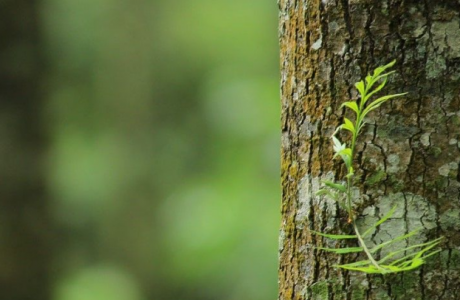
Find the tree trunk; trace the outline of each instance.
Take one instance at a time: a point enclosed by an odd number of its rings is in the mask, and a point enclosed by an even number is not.
[[[280,232],[279,299],[376,299],[460,299],[460,174],[458,169],[460,161],[460,0],[429,1],[424,0],[280,0],[280,26],[282,113],[282,223]],[[374,234],[372,241],[376,243],[393,238],[417,227],[423,227],[422,232],[413,242],[426,241],[441,236],[445,237],[440,253],[428,259],[427,264],[417,270],[390,275],[367,275],[335,268],[335,264],[358,260],[356,255],[338,255],[319,250],[317,246],[331,246],[330,241],[313,234],[312,230],[331,233],[350,233],[350,227],[346,219],[347,214],[333,202],[315,195],[324,179],[340,180],[343,173],[341,162],[333,159],[330,137],[345,115],[345,110],[340,107],[341,103],[357,97],[354,84],[378,66],[397,59],[396,72],[387,85],[386,93],[410,92],[404,97],[385,104],[371,116],[358,143],[356,165],[361,165],[361,180],[357,192],[360,200],[357,210],[359,224],[372,224],[394,205],[398,205],[396,214]]]
[[[13,1],[2,1],[0,5],[0,155],[0,290],[1,299],[20,300],[32,299],[37,300],[50,300],[48,271],[50,268],[49,227],[46,202],[44,170],[43,166],[44,142],[43,126],[41,124],[39,82],[41,75],[39,48],[39,38],[37,16],[38,8],[35,0],[17,0]]]

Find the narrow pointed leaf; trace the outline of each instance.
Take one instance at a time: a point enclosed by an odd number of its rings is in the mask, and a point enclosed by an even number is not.
[[[344,265],[337,265],[337,267],[354,271],[358,271],[370,274],[380,274],[383,272],[377,269],[373,266],[365,267],[352,267]]]
[[[416,254],[415,258],[421,258],[425,252],[429,251],[430,250],[436,246],[436,245],[440,243],[440,241],[435,243],[434,243],[424,248]]]
[[[341,106],[342,107],[347,107],[351,109],[357,114],[359,113],[359,109],[357,103],[354,101],[346,101],[348,102],[344,102]]]
[[[419,258],[415,258],[406,262],[405,262],[399,266],[396,267],[403,269],[404,271],[407,270],[413,269],[418,267],[424,264],[424,260]]]
[[[377,108],[382,104],[387,101],[393,98],[394,98],[406,95],[408,93],[403,93],[399,94],[396,94],[384,96],[377,99],[367,106],[364,110],[362,114],[363,118],[371,111]]]
[[[344,124],[341,125],[343,129],[345,129],[349,131],[353,134],[355,133],[355,127],[353,123],[347,118],[344,118]]]
[[[327,196],[333,200],[338,201],[338,196],[337,194],[325,189],[321,189],[317,191],[316,194],[318,196],[326,195]]]
[[[396,71],[391,71],[389,72],[388,72],[384,74],[380,75],[376,77],[375,78],[376,81],[381,79],[384,78],[385,78],[392,74],[396,73]]]
[[[363,81],[359,81],[361,82],[357,82],[355,85],[361,96],[363,99],[365,96],[365,86]]]
[[[387,69],[393,67],[395,65],[396,61],[397,60],[394,60],[392,61],[386,65],[382,66],[379,67],[374,70],[374,74],[372,75],[377,76],[379,75]]]
[[[331,188],[342,192],[346,192],[346,187],[341,184],[339,184],[329,181],[325,180],[324,183],[326,185]]]
[[[383,79],[387,80],[388,76],[394,73],[395,73],[395,71],[391,71],[389,72],[388,72],[384,74],[377,76],[378,75],[373,75],[373,76],[372,80],[370,84],[372,85],[379,81],[380,79],[385,78]]]
[[[339,267],[343,266],[356,267],[368,265],[371,265],[371,262],[368,260],[361,260],[363,261],[359,261],[355,262],[342,265],[338,265]]]
[[[394,213],[397,207],[398,206],[393,206],[393,207],[385,216],[375,223],[361,235],[364,237],[371,232],[372,232],[372,230],[380,225],[390,218]]]
[[[379,264],[383,263],[395,255],[400,253],[403,252],[411,250],[415,248],[419,248],[433,245],[433,247],[438,244],[439,244],[442,239],[442,237],[438,238],[429,242],[413,245],[396,251],[388,253],[386,256],[379,261]],[[412,253],[398,260],[402,260],[412,256],[416,255],[416,253]],[[396,261],[392,263],[399,263]],[[431,246],[430,250],[432,248]]]
[[[329,252],[333,252],[339,254],[344,254],[351,253],[362,252],[363,250],[363,248],[359,247],[341,248],[329,248],[317,247],[317,249],[323,250]]]
[[[392,262],[391,265],[396,265],[407,260],[409,259],[407,258],[414,256],[414,259],[420,258],[424,258],[428,256],[423,256],[424,253],[430,250],[438,244],[439,244],[440,241],[438,241],[434,243],[429,243],[432,244],[424,248],[420,251],[418,252],[412,253],[401,258]],[[439,250],[435,251],[433,252],[436,252],[441,251]],[[433,255],[430,252],[429,256]]]
[[[368,75],[365,77],[366,85],[367,83],[366,87],[367,91],[372,87],[369,85],[371,82],[373,77],[370,75]]]
[[[410,254],[405,256],[390,263],[392,264],[389,265],[405,266],[410,264],[414,259],[418,259],[419,257],[415,257],[411,259],[408,258],[415,256],[418,253],[412,253]],[[425,256],[421,257],[420,258],[426,259],[424,258],[431,256],[432,254],[433,253],[441,251],[442,250],[437,250]],[[383,261],[383,260],[384,259],[380,260]]]
[[[405,93],[394,94],[383,96],[373,101],[370,105],[370,106],[380,104],[385,102],[393,98],[399,97],[408,94],[407,92]]]
[[[375,253],[378,250],[386,246],[391,244],[408,238],[416,234],[421,228],[418,228],[406,234],[399,236],[394,239],[383,243],[376,246],[370,250],[371,253]]]
[[[376,88],[370,93],[366,95],[364,102],[367,102],[370,97],[371,97],[382,89],[384,89],[382,88],[386,85],[387,79],[386,77],[385,80]]]
[[[429,257],[438,253],[441,252],[441,249],[438,249],[438,250],[431,252],[428,254],[422,257],[424,260]]]
[[[313,233],[317,235],[318,235],[332,239],[336,240],[349,239],[355,239],[358,237],[355,235],[341,235],[325,234],[320,232],[312,231],[311,232]]]

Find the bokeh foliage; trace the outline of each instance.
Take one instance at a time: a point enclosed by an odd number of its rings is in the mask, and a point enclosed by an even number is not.
[[[54,267],[56,281],[53,300],[176,299],[262,300],[276,297],[277,239],[279,220],[279,115],[277,21],[276,2],[264,0],[240,0],[226,1],[204,0],[187,1],[149,0],[42,0],[41,17],[45,39],[44,55],[48,66],[46,77],[42,79],[47,95],[45,112],[51,145],[48,156],[49,183],[52,196],[52,212],[59,230],[60,240]]]

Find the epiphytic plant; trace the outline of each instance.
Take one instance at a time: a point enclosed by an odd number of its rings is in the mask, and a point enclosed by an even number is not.
[[[393,207],[386,215],[362,233],[358,228],[353,210],[353,201],[352,190],[355,171],[353,166],[357,139],[365,124],[364,117],[390,99],[402,96],[407,93],[387,95],[371,100],[374,95],[384,88],[387,82],[388,76],[396,71],[387,71],[396,63],[394,61],[386,65],[376,68],[372,75],[368,75],[365,79],[355,84],[360,96],[359,100],[346,102],[341,105],[355,113],[354,122],[344,117],[344,123],[337,128],[332,137],[335,157],[340,157],[345,165],[347,173],[344,177],[344,183],[325,181],[326,188],[319,190],[316,195],[324,195],[331,199],[336,201],[347,211],[349,223],[353,226],[354,235],[338,235],[313,232],[316,234],[334,240],[355,239],[358,243],[358,247],[336,248],[317,248],[322,250],[342,254],[363,252],[368,259],[336,266],[345,269],[369,273],[387,274],[412,270],[424,264],[426,259],[440,251],[433,249],[441,242],[441,238],[391,251],[382,258],[377,258],[377,254],[385,247],[396,242],[405,240],[416,234],[420,229],[413,230],[408,233],[370,247],[365,242],[365,238],[371,234],[378,227],[392,217],[397,208]],[[348,145],[340,142],[336,135],[341,130],[345,130],[351,133],[351,140]]]

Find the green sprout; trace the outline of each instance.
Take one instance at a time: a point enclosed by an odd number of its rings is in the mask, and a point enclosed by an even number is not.
[[[365,124],[364,118],[372,111],[391,99],[405,95],[406,93],[386,95],[373,100],[369,100],[387,84],[388,76],[396,71],[384,72],[395,65],[396,60],[386,65],[376,68],[372,75],[368,75],[365,79],[355,84],[360,96],[360,100],[344,102],[341,106],[351,110],[355,115],[354,122],[344,117],[344,123],[337,128],[332,137],[334,153],[334,157],[340,157],[345,165],[347,172],[344,178],[347,184],[336,183],[329,181],[323,181],[327,188],[319,190],[316,195],[324,195],[337,202],[347,211],[349,221],[352,225],[355,233],[354,235],[340,235],[326,234],[313,231],[314,234],[334,240],[355,239],[358,243],[359,247],[337,248],[328,248],[318,247],[318,249],[339,254],[364,252],[368,259],[336,266],[345,269],[369,273],[383,274],[394,273],[412,270],[424,264],[427,258],[439,252],[441,250],[433,250],[441,241],[442,237],[431,241],[410,246],[390,252],[384,257],[377,260],[376,255],[385,247],[396,242],[408,239],[416,234],[421,229],[417,229],[388,241],[383,242],[371,248],[366,245],[364,238],[392,216],[396,210],[396,205],[382,218],[361,234],[356,223],[356,218],[352,209],[353,203],[352,191],[354,174],[353,166],[356,142],[361,131]],[[351,140],[350,145],[340,142],[336,135],[341,129],[351,132]],[[394,258],[402,254],[402,258]]]

